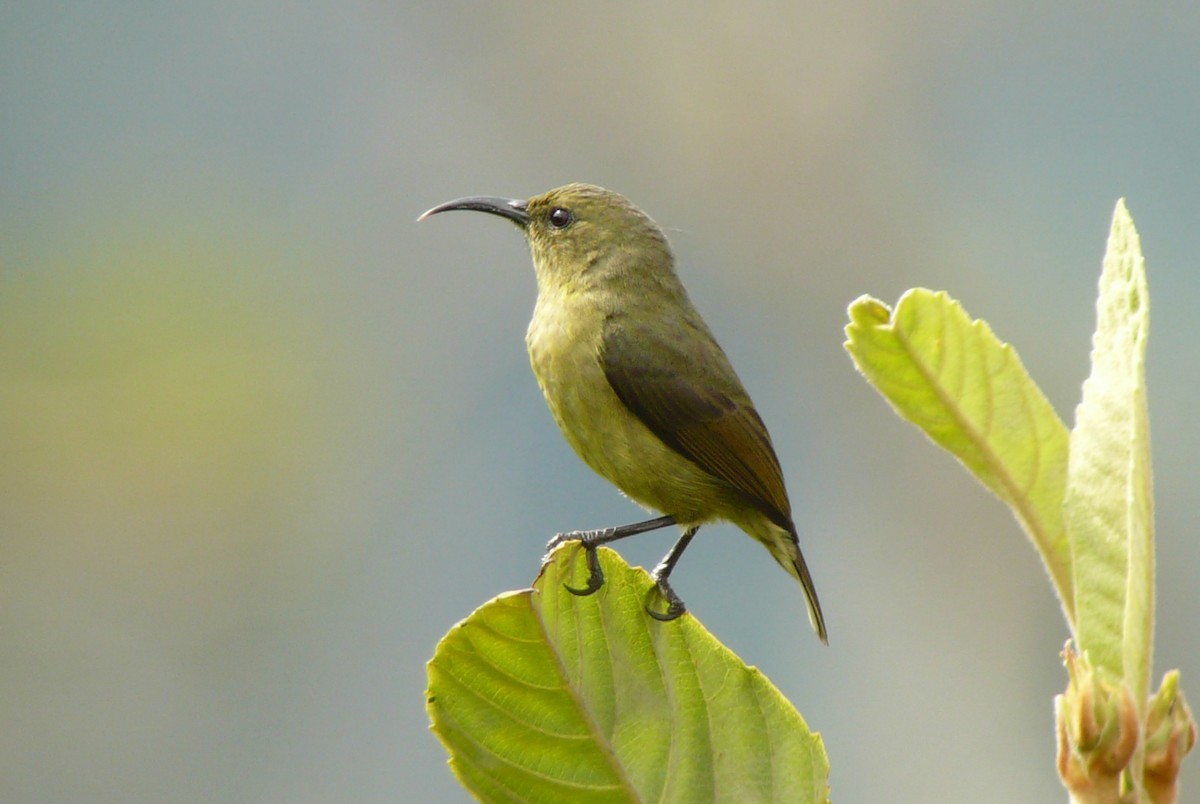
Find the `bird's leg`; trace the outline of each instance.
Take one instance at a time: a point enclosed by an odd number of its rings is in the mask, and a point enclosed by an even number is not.
[[[699,529],[698,525],[687,529],[667,554],[656,567],[650,575],[655,582],[657,590],[668,604],[667,610],[662,613],[656,612],[647,605],[646,610],[647,614],[660,621],[665,622],[676,619],[684,613],[686,609],[681,599],[669,584],[668,578],[682,554]]]
[[[547,543],[547,553],[543,560],[544,565],[548,559],[550,552],[556,547],[566,542],[573,541],[579,542],[586,552],[589,577],[584,588],[576,588],[564,584],[564,589],[581,597],[595,593],[603,585],[604,577],[597,554],[597,547],[623,538],[658,529],[675,524],[675,519],[671,516],[664,516],[638,523],[586,531],[575,531],[558,534]]]

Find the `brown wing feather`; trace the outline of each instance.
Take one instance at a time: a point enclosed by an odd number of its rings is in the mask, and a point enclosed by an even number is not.
[[[764,424],[724,354],[706,329],[686,321],[660,321],[654,327],[631,325],[613,319],[606,323],[600,357],[607,379],[620,401],[665,443],[715,478],[722,479],[781,527],[791,531],[790,508],[778,460]]]

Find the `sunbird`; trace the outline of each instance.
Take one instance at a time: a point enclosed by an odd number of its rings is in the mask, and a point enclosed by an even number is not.
[[[767,429],[727,357],[690,300],[675,271],[673,254],[661,227],[623,196],[593,185],[575,183],[523,200],[481,196],[457,199],[429,209],[418,220],[451,210],[472,210],[504,217],[522,229],[530,247],[539,290],[526,341],[533,372],[562,434],[582,460],[638,504],[663,516],[629,525],[557,534],[547,548],[575,540],[585,549],[590,578],[582,588],[566,587],[576,595],[594,594],[604,583],[596,547],[640,533],[677,524],[683,533],[651,574],[666,605],[665,611],[646,610],[654,618],[669,622],[687,610],[669,582],[669,575],[703,523],[730,521],[760,543],[802,585],[812,626],[823,644],[828,642],[823,614],[810,572],[801,551],[781,468]]]

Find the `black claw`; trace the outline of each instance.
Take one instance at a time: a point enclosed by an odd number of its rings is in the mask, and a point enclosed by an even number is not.
[[[666,611],[661,613],[653,609],[648,601],[644,608],[647,614],[654,619],[663,622],[669,622],[678,618],[687,611],[682,601],[665,580],[659,580],[649,592],[648,597],[653,596],[657,592],[668,604]]]
[[[596,547],[584,544],[584,548],[586,552],[589,571],[589,578],[584,588],[577,588],[564,583],[563,587],[569,592],[578,596],[588,596],[595,593],[603,586],[604,576],[599,561]]]
[[[586,586],[583,588],[574,587],[564,582],[562,587],[570,593],[577,596],[584,597],[592,595],[602,587],[603,583],[603,579],[596,581],[595,576],[591,576]]]
[[[683,605],[670,604],[666,612],[662,613],[657,612],[648,606],[646,608],[646,613],[655,620],[662,622],[669,622],[678,618],[687,611]]]

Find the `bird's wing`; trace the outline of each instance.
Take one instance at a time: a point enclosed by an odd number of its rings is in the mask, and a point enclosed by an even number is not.
[[[779,463],[765,426],[720,347],[705,327],[684,319],[673,321],[656,320],[654,325],[642,325],[611,317],[604,326],[600,358],[606,377],[620,401],[662,441],[709,474],[729,484],[778,525],[791,531],[790,508]]]

